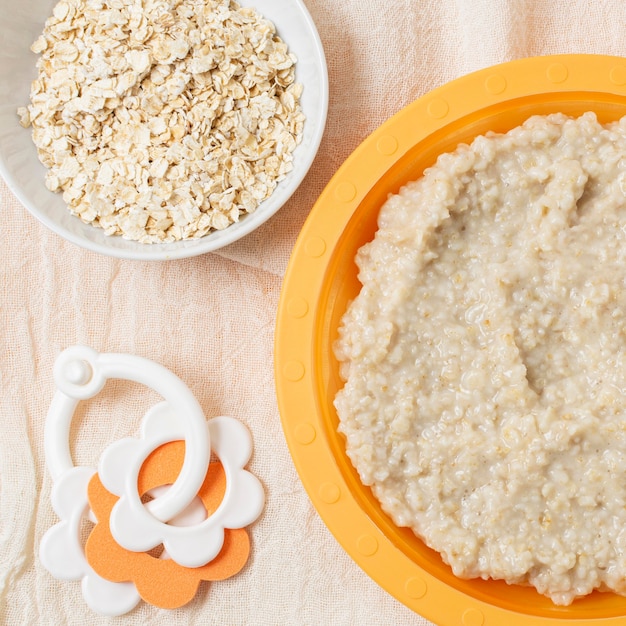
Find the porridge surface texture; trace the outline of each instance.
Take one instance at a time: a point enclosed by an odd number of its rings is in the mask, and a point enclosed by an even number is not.
[[[591,112],[574,119],[561,114],[533,117],[506,134],[482,136],[444,156],[417,181],[408,184],[382,206],[376,238],[361,248],[356,258],[362,289],[343,317],[335,350],[346,385],[334,399],[351,461],[396,524],[409,527],[444,558],[457,576],[503,579],[511,583],[529,584],[562,606],[598,588],[626,595],[626,119],[602,127]]]

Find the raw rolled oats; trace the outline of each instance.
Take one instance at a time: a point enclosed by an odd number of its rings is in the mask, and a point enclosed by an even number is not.
[[[250,8],[241,7],[231,0],[60,0],[31,49],[41,55],[37,62],[38,76],[31,86],[30,105],[17,110],[22,126],[31,127],[40,160],[47,167],[46,186],[52,191],[61,192],[70,210],[86,222],[103,228],[106,233],[145,243],[165,242],[201,237],[216,229],[224,229],[258,207],[293,167],[293,151],[301,139],[304,117],[299,102],[303,86],[295,82],[295,57],[277,35],[274,25]]]

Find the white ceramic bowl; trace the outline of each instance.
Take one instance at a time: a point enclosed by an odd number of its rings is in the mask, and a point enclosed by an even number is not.
[[[318,150],[326,120],[328,101],[328,76],[323,49],[313,21],[301,0],[241,0],[239,4],[253,7],[276,25],[278,33],[297,57],[296,80],[304,86],[301,105],[306,118],[302,141],[294,151],[294,168],[275,190],[255,211],[224,230],[210,233],[203,238],[164,244],[143,244],[118,237],[105,235],[102,229],[86,224],[69,212],[60,194],[51,193],[44,185],[45,169],[38,159],[30,130],[21,127],[16,113],[17,107],[28,105],[30,85],[36,74],[36,55],[30,51],[30,46],[42,31],[45,20],[52,12],[56,0],[0,0],[0,99],[0,173],[13,193],[30,212],[53,231],[75,244],[111,256],[143,260],[163,260],[189,257],[215,250],[234,242],[255,229],[276,213],[295,191],[308,171]]]

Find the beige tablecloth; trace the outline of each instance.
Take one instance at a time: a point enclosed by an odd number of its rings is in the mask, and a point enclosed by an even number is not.
[[[219,252],[183,261],[146,263],[103,258],[59,239],[31,217],[2,183],[0,187],[2,222],[0,229],[0,389],[0,622],[8,624],[167,624],[424,626],[429,623],[384,592],[352,562],[323,524],[303,491],[283,438],[275,396],[272,363],[275,316],[282,278],[297,234],[324,185],[352,150],[385,119],[425,92],[470,71],[515,58],[556,53],[590,52],[626,56],[626,2],[613,0],[305,0],[325,45],[330,79],[330,106],[325,137],[310,173],[288,204],[259,231]],[[232,579],[202,586],[196,599],[182,609],[167,611],[143,604],[125,617],[109,619],[97,616],[85,606],[78,583],[53,580],[36,555],[42,535],[57,520],[50,504],[51,480],[44,466],[43,423],[53,391],[52,363],[63,348],[81,342],[101,351],[129,352],[158,361],[178,374],[194,391],[207,415],[229,414],[244,421],[252,431],[255,449],[249,468],[261,479],[267,494],[266,510],[251,529],[252,555],[244,570]],[[139,387],[114,383],[77,415],[70,435],[76,464],[94,465],[105,446],[123,436],[136,434],[138,420],[153,398]]]

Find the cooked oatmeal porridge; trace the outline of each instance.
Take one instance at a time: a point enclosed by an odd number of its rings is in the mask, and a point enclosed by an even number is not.
[[[561,606],[598,588],[626,595],[626,119],[603,127],[590,112],[576,120],[560,114],[533,118],[504,135],[486,135],[441,156],[420,180],[408,184],[381,207],[377,236],[356,255],[362,289],[344,315],[335,349],[345,383],[335,401],[350,460],[397,525],[410,527],[463,578],[483,577],[531,585]]]

